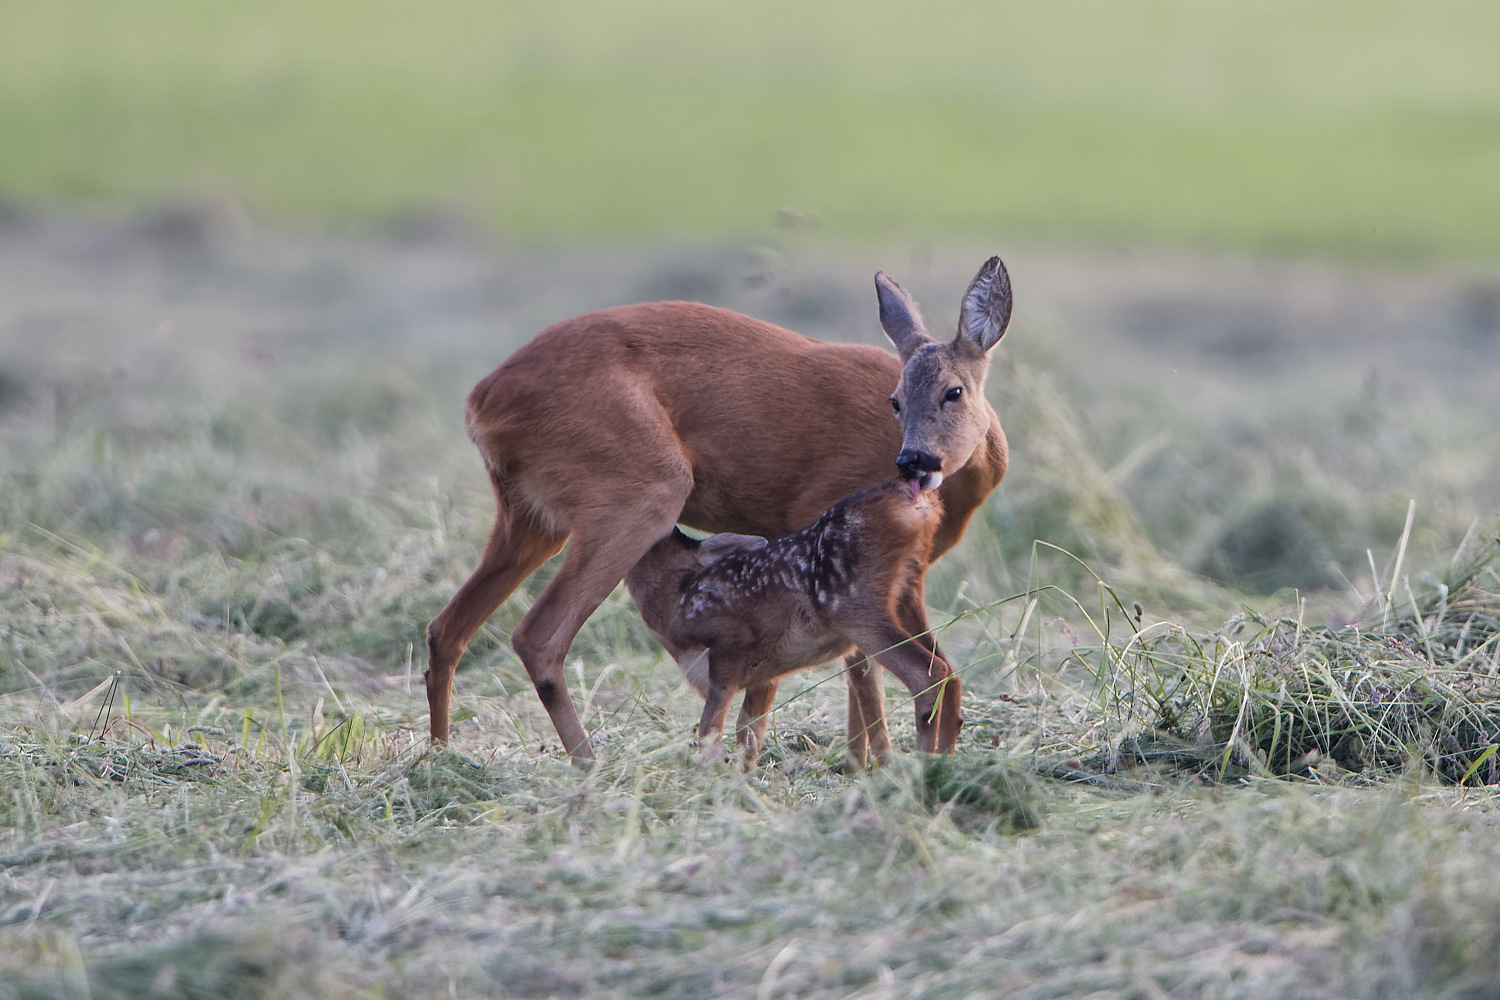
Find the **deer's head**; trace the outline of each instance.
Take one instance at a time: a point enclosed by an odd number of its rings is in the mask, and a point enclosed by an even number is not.
[[[875,277],[882,327],[897,348],[904,367],[891,404],[904,433],[896,466],[913,491],[937,489],[943,479],[964,466],[989,429],[992,413],[984,397],[984,383],[989,361],[988,351],[1005,333],[1013,307],[1009,277],[998,255],[985,262],[964,296],[956,336],[950,341],[938,341],[927,332],[913,299],[881,271]]]

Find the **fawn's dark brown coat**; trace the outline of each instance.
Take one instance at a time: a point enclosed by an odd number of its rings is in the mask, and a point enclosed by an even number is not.
[[[807,528],[772,542],[755,536],[719,534],[698,542],[676,529],[653,546],[625,578],[646,623],[687,672],[689,682],[706,698],[698,735],[709,745],[722,738],[729,702],[737,691],[745,692],[736,735],[747,768],[758,756],[779,679],[786,674],[849,654],[856,646],[898,677],[915,697],[918,747],[923,752],[951,753],[959,730],[961,685],[927,632],[923,586],[934,535],[942,520],[942,503],[935,490],[921,491],[915,482],[899,479],[854,493],[832,506]],[[920,621],[911,621],[910,608],[919,609]]]

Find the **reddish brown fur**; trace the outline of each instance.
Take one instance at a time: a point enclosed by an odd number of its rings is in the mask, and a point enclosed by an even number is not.
[[[740,535],[715,535],[699,543],[675,530],[652,547],[625,578],[646,623],[684,667],[705,701],[698,734],[710,746],[721,740],[729,703],[738,691],[746,692],[736,732],[746,768],[758,758],[779,677],[863,649],[901,680],[915,698],[919,751],[945,753],[953,751],[960,724],[960,681],[937,650],[916,640],[928,630],[924,611],[914,624],[903,620],[902,607],[924,608],[923,585],[933,538],[943,514],[936,492],[913,493],[906,481],[899,479],[857,492],[834,505],[807,528],[769,544],[763,539]]]
[[[513,632],[512,640],[567,751],[582,765],[594,756],[564,682],[563,659],[580,626],[651,544],[679,522],[707,531],[738,531],[778,538],[807,525],[839,497],[889,477],[893,460],[909,439],[942,461],[945,514],[932,541],[933,558],[955,545],[976,508],[1004,476],[1007,458],[1005,435],[981,391],[988,349],[1003,331],[1011,299],[1003,268],[995,257],[971,284],[958,337],[941,345],[929,338],[909,297],[883,274],[876,277],[883,325],[902,353],[902,360],[871,346],[825,343],[731,312],[695,303],[671,302],[619,307],[576,317],[545,330],[477,385],[468,401],[468,430],[487,464],[497,503],[497,518],[477,568],[429,627],[427,685],[433,740],[447,741],[453,668],[475,632],[517,585],[573,539],[555,578]],[[867,744],[878,758],[888,749],[878,678],[863,668],[849,674],[853,755],[863,760]],[[890,395],[924,388],[903,376],[903,362],[916,354],[936,377],[962,376],[970,390],[959,404],[912,408],[909,416],[892,421]],[[972,301],[1003,309],[1002,321],[970,307]],[[902,621],[915,625],[921,608],[901,607]],[[930,427],[934,414],[950,418],[940,433]],[[986,322],[982,336],[967,331],[976,317]]]

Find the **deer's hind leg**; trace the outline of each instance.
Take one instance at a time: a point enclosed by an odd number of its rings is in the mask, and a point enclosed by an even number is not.
[[[496,483],[497,517],[477,567],[427,629],[429,664],[424,676],[429,704],[431,739],[442,744],[448,742],[452,684],[455,666],[476,632],[521,582],[561,549],[566,538],[537,525],[533,520],[508,508]]]
[[[526,668],[564,746],[576,765],[586,766],[595,756],[567,688],[564,673],[564,659],[580,628],[653,543],[671,530],[691,488],[691,474],[685,467],[679,480],[646,486],[637,481],[619,485],[603,494],[615,498],[615,504],[589,505],[568,518],[573,538],[558,573],[512,633],[512,645]]]
[[[704,760],[719,759],[723,753],[723,737],[728,711],[735,689],[719,681],[712,681],[705,692],[705,703],[698,727],[698,735]]]

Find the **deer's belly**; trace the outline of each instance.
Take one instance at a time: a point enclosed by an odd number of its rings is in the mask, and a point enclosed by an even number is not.
[[[845,637],[821,627],[799,614],[794,617],[770,661],[766,663],[764,680],[841,658],[853,649],[853,644]]]

